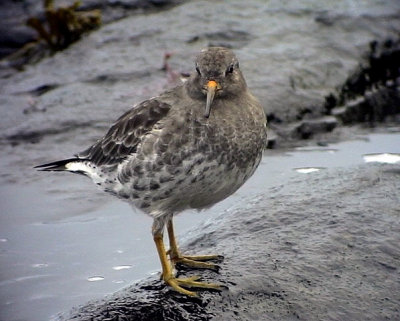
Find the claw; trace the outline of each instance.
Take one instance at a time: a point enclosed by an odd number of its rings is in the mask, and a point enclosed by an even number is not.
[[[215,261],[220,262],[224,260],[224,256],[220,255],[208,255],[190,256],[185,256],[187,255],[183,256],[183,257],[190,260],[199,261]]]
[[[217,271],[219,270],[219,266],[215,264],[206,262],[207,261],[216,260],[221,261],[224,256],[216,255],[188,256],[184,256],[180,254],[175,238],[172,221],[172,219],[168,224],[168,232],[170,243],[170,249],[166,251],[163,240],[163,235],[160,233],[154,235],[154,239],[160,259],[162,270],[161,279],[175,290],[183,294],[193,297],[198,297],[196,292],[188,290],[184,288],[199,288],[219,291],[224,289],[224,286],[217,284],[200,282],[198,276],[194,276],[187,278],[178,278],[174,276],[173,272],[175,264],[181,264],[196,268],[202,268],[211,269]],[[170,259],[168,261],[168,255]]]
[[[217,272],[221,269],[218,265],[211,263],[206,263],[206,262],[193,259],[193,257],[182,256],[182,257],[170,259],[174,263],[172,264],[182,265],[194,268],[204,269],[208,269],[213,270]]]
[[[182,255],[179,250],[175,237],[173,225],[171,220],[168,224],[167,229],[168,227],[168,232],[170,243],[170,249],[166,253],[170,258],[171,262],[174,264],[180,264],[195,268],[211,269],[212,270],[219,271],[219,266],[215,264],[211,263],[206,263],[206,261],[215,261],[220,262],[225,258],[220,255],[204,255],[194,256]]]
[[[221,290],[222,288],[220,285],[211,283],[198,282],[199,277],[195,276],[187,278],[176,278],[172,276],[171,277],[163,280],[175,290],[186,295],[188,295],[194,297],[198,297],[198,293],[184,289],[183,287],[189,287],[200,288],[216,290]]]

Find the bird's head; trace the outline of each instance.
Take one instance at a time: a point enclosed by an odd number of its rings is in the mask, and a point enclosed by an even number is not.
[[[210,114],[213,101],[216,99],[236,96],[241,94],[246,88],[246,84],[242,74],[239,68],[239,63],[236,57],[232,51],[226,48],[218,47],[211,47],[201,51],[195,61],[195,70],[186,84],[189,94],[193,97],[199,99],[205,99],[205,111],[204,115],[207,119]]]

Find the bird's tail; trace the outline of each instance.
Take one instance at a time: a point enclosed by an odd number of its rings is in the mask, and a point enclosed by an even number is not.
[[[101,170],[92,162],[88,159],[86,159],[75,157],[77,158],[72,158],[53,162],[40,165],[33,167],[42,171],[66,171],[78,174],[84,175],[92,179],[95,183],[99,185],[104,183],[106,178],[101,174]]]
[[[84,171],[78,167],[82,167],[85,165],[83,164],[87,162],[87,160],[78,158],[71,158],[69,159],[62,160],[35,166],[34,168],[38,169],[41,171],[66,171],[82,173],[82,175]],[[79,166],[79,164],[82,164],[83,166]]]

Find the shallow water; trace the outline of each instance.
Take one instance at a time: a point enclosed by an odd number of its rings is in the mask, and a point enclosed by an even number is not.
[[[151,219],[143,215],[136,215],[128,205],[98,191],[89,180],[76,175],[52,173],[35,173],[25,179],[21,179],[26,170],[16,161],[10,169],[10,162],[3,159],[1,165],[3,173],[20,170],[22,174],[11,176],[3,175],[0,190],[1,217],[0,232],[0,320],[46,320],[57,314],[92,299],[100,298],[160,270],[158,259],[150,233]],[[212,220],[216,214],[247,206],[246,202],[257,195],[268,197],[268,191],[273,187],[284,183],[295,175],[303,175],[305,179],[314,172],[329,168],[348,167],[370,161],[399,161],[400,145],[400,129],[394,128],[389,132],[360,135],[359,139],[326,146],[309,146],[282,152],[268,151],[254,176],[235,194],[211,209],[199,213],[189,212],[175,218],[178,237],[183,244],[198,233],[196,225],[206,220]],[[390,153],[390,157],[379,158],[376,154]],[[10,157],[15,159],[19,152],[17,148]]]

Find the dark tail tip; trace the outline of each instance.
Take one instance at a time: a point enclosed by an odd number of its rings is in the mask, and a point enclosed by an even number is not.
[[[44,164],[33,167],[41,171],[62,171],[67,170],[65,166],[67,164],[73,161],[77,161],[81,159],[76,158],[72,158],[70,159],[62,160]]]

